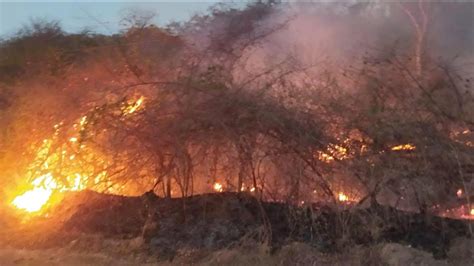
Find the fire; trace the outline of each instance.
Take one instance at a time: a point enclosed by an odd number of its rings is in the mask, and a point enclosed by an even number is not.
[[[415,146],[411,144],[403,144],[399,145],[391,147],[391,150],[394,151],[411,151],[416,149],[416,146]]]
[[[471,208],[470,213],[471,216],[474,216],[474,208]]]
[[[345,202],[349,201],[349,197],[348,196],[341,192],[339,192],[338,195],[338,200],[341,202]]]
[[[52,190],[50,190],[43,188],[35,188],[35,189],[28,191],[21,195],[15,198],[12,203],[15,207],[19,208],[31,213],[39,211],[46,204],[50,198],[52,194]]]
[[[22,209],[28,212],[36,212],[40,210],[49,200],[54,190],[58,189],[58,185],[52,175],[48,173],[37,178],[32,182],[34,188],[15,198],[12,203],[16,208]]]
[[[339,160],[343,160],[349,158],[348,149],[342,146],[335,144],[331,144],[327,147],[325,152],[319,151],[318,152],[318,159],[324,162],[328,163],[334,161],[335,159]]]
[[[462,189],[458,189],[456,193],[457,196],[460,197],[464,194],[463,193]]]
[[[222,184],[221,184],[217,182],[215,184],[214,182],[213,189],[217,192],[221,192],[223,191],[223,187]]]
[[[32,213],[40,211],[49,201],[51,197],[54,192],[77,191],[85,189],[85,180],[83,176],[79,174],[77,174],[73,177],[68,178],[68,185],[61,185],[54,177],[50,172],[37,178],[32,181],[33,189],[30,190],[15,198],[12,202],[13,205],[19,209]]]
[[[83,118],[82,116],[79,123],[81,127],[82,128],[86,125],[87,121],[87,116],[83,116]]]
[[[244,184],[242,184],[242,186],[240,190],[240,191],[244,192],[242,191],[247,191],[247,190],[251,192],[255,192],[256,188],[252,186],[253,187],[248,187]]]
[[[29,185],[31,189],[14,198],[11,204],[17,208],[32,213],[39,212],[49,202],[54,192],[76,191],[85,189],[85,185],[87,180],[84,176],[74,171],[79,170],[79,168],[71,169],[61,174],[65,177],[61,178],[62,182],[53,175],[51,170],[55,168],[67,158],[69,158],[69,163],[72,165],[75,158],[74,154],[69,155],[65,147],[55,151],[52,150],[53,139],[45,139],[37,151],[35,161],[37,162],[42,161],[38,164],[32,163],[30,170],[34,173],[39,172],[45,173],[33,179]],[[78,139],[73,137],[68,140],[75,143]]]
[[[143,105],[145,98],[144,96],[140,96],[136,101],[128,103],[128,105],[123,109],[123,113],[126,115],[127,114],[131,114],[135,112],[143,107]]]
[[[318,159],[324,162],[328,163],[334,160],[334,157],[326,153],[320,152],[318,152]]]
[[[85,151],[85,145],[82,144],[77,147],[72,148],[67,145],[53,145],[58,140],[57,136],[65,123],[61,122],[54,125],[54,134],[52,138],[48,139],[44,139],[41,146],[37,148],[36,157],[28,169],[32,173],[42,172],[42,175],[35,178],[29,185],[31,189],[15,197],[11,202],[12,205],[19,209],[32,213],[41,211],[51,200],[52,195],[56,192],[79,191],[86,189],[88,185],[95,186],[94,188],[99,189],[103,188],[109,192],[113,192],[115,188],[108,186],[110,184],[102,182],[107,178],[107,174],[104,172],[97,173],[94,169],[86,169],[79,163],[75,161],[77,149],[87,153],[95,152],[89,149]],[[89,122],[89,116],[83,115],[71,126],[75,133],[67,140],[72,143],[79,143],[81,138],[77,137],[81,131],[85,129]],[[128,102],[122,107],[121,111],[123,115],[131,115],[144,107],[145,96],[140,96],[139,98]],[[213,186],[215,190],[220,192],[224,189],[221,184],[217,183]],[[60,168],[61,179],[57,176],[53,176],[54,171],[51,170]],[[97,161],[101,167],[105,167],[106,161],[99,158]],[[85,154],[85,156],[90,158],[91,154]],[[94,153],[95,156],[99,155]]]

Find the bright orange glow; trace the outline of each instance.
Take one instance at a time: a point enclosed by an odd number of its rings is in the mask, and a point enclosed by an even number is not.
[[[461,197],[463,193],[462,189],[458,189],[456,193],[457,196],[460,197]]]
[[[46,173],[38,177],[35,177],[29,185],[31,189],[25,192],[21,191],[11,202],[12,205],[19,209],[32,213],[41,211],[50,200],[54,192],[79,191],[86,189],[88,185],[98,189],[105,188],[109,192],[115,191],[116,187],[111,187],[109,183],[103,181],[107,178],[107,174],[103,172],[96,174],[94,169],[85,168],[80,162],[76,162],[76,155],[72,153],[69,147],[65,145],[56,145],[57,137],[64,123],[62,122],[54,125],[54,134],[52,138],[43,140],[42,144],[37,150],[35,159],[27,171]],[[144,106],[145,97],[141,96],[138,98],[126,103],[121,110],[123,115],[129,115],[145,107]],[[84,130],[89,122],[88,116],[84,115],[77,120],[77,122],[72,125],[72,129],[76,131],[74,135],[67,140],[75,144],[81,140],[77,137],[80,130]],[[79,149],[84,152],[83,156],[97,156],[94,154],[86,154],[91,152],[91,149],[86,150],[85,144],[80,144]],[[59,167],[61,169],[60,173],[61,177],[53,176],[54,171],[51,171]],[[220,192],[223,190],[222,185],[216,183],[215,189]],[[98,163],[102,168],[106,163],[106,161],[98,159]],[[89,183],[89,177],[93,182]],[[117,189],[123,189],[122,186]]]
[[[35,187],[21,195],[16,197],[12,202],[13,205],[18,208],[26,211],[31,213],[40,211],[48,202],[54,192],[77,191],[83,190],[86,188],[85,183],[86,179],[79,174],[75,174],[75,176],[68,178],[68,185],[62,185],[58,183],[51,173],[48,173],[37,178],[30,183]]]
[[[126,114],[131,114],[135,112],[143,107],[143,105],[145,98],[146,97],[142,96],[140,98],[133,102],[128,103],[128,107],[127,105],[123,110],[123,113]]]
[[[80,122],[80,126],[83,127],[84,127],[87,122],[87,116],[83,116],[82,118],[81,116]]]
[[[324,152],[320,151],[318,153],[318,159],[324,162],[328,163],[334,161],[335,159],[342,160],[349,158],[349,156],[348,149],[342,146],[335,144],[329,144]]]
[[[400,145],[394,146],[390,149],[393,151],[411,151],[416,149],[416,146],[415,146],[411,144],[402,144]]]
[[[222,184],[221,184],[217,182],[215,184],[214,182],[213,189],[217,192],[221,192],[223,191],[223,187]]]
[[[341,202],[345,202],[349,200],[349,197],[343,193],[341,192],[339,192],[338,195],[338,200]]]
[[[31,213],[39,211],[48,201],[52,194],[52,190],[50,190],[43,188],[35,188],[35,189],[28,191],[21,195],[15,198],[12,203],[15,207],[19,208]]]
[[[474,208],[471,208],[470,213],[470,215],[474,216]]]
[[[318,158],[318,159],[324,162],[328,163],[334,160],[334,157],[326,153],[320,152],[319,151]]]
[[[58,185],[52,175],[48,173],[37,178],[32,182],[34,188],[15,198],[12,203],[16,208],[22,209],[28,212],[36,212],[40,210],[47,203],[51,196],[54,190],[58,189]]]

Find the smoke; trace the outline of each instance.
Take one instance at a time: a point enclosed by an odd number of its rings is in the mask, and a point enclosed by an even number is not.
[[[261,11],[263,4],[253,4],[238,15],[218,16],[199,31],[187,35],[195,47],[210,47],[218,38],[222,43],[226,32],[238,32],[239,27],[252,31],[253,36],[264,36],[254,46],[246,48],[244,58],[245,73],[261,73],[289,58],[294,65],[311,69],[315,75],[323,71],[331,71],[337,73],[349,68],[361,68],[368,57],[377,60],[382,60],[395,56],[404,58],[408,61],[414,61],[416,56],[417,29],[415,23],[423,24],[422,17],[426,14],[426,30],[422,44],[421,55],[424,64],[442,64],[471,79],[474,72],[474,28],[471,24],[474,20],[474,4],[463,2],[423,2],[421,6],[416,2],[404,3],[379,1],[356,3],[352,2],[326,3],[291,2],[275,5],[267,4],[265,12]],[[254,14],[252,22],[243,19],[250,14]],[[411,19],[407,11],[413,15],[416,22]],[[230,46],[232,39],[224,44]],[[250,34],[246,34],[241,37],[246,38]],[[244,70],[240,69],[239,74]],[[252,27],[247,25],[252,23]]]

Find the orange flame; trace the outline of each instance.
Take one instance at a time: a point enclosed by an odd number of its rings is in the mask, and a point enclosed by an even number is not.
[[[42,162],[40,166],[35,165],[31,170],[38,171],[47,173],[34,179],[30,185],[33,188],[14,198],[11,204],[17,208],[32,213],[41,211],[45,205],[49,202],[54,192],[79,191],[85,189],[89,178],[87,173],[83,175],[75,172],[78,170],[83,171],[82,166],[75,165],[72,162],[76,156],[68,153],[66,149],[61,149],[52,154],[51,148],[54,141],[64,123],[62,122],[54,125],[55,132],[53,138],[43,140],[42,146],[37,150],[36,155],[37,160]],[[51,174],[50,169],[56,167],[60,161],[62,163],[64,158],[69,158],[69,163],[72,163],[72,169],[66,170],[65,182],[60,182]],[[144,107],[145,96],[141,96],[137,99],[129,102],[121,109],[123,115],[130,115]],[[73,130],[84,130],[88,122],[88,116],[84,115],[73,125]],[[107,174],[101,173],[94,178],[94,185],[98,185]],[[80,137],[72,136],[67,140],[72,143],[79,143]],[[80,149],[86,148],[84,143],[79,146]],[[216,190],[222,191],[221,185]]]
[[[411,144],[403,144],[399,145],[391,147],[391,150],[394,151],[409,151],[416,150],[416,146],[415,146]]]
[[[349,201],[349,197],[348,196],[341,192],[339,192],[338,195],[338,200],[341,202],[345,202]]]
[[[144,96],[140,96],[136,101],[129,102],[127,106],[123,109],[123,113],[126,115],[128,114],[132,114],[137,111],[140,110],[143,106],[143,105],[145,98]]]
[[[214,182],[213,189],[217,192],[221,192],[223,191],[223,187],[222,184],[221,184],[217,182],[215,184]]]
[[[34,187],[32,189],[18,196],[12,201],[12,205],[27,212],[33,213],[38,212],[48,203],[53,193],[57,191],[59,192],[70,191],[79,191],[85,189],[84,178],[80,174],[76,174],[74,177],[68,178],[70,182],[68,186],[63,185],[59,184],[51,173],[48,173],[33,180],[31,183]]]

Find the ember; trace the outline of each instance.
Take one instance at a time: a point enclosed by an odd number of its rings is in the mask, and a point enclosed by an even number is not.
[[[338,200],[341,202],[345,202],[349,201],[349,197],[348,196],[341,192],[339,192],[338,195]]]
[[[143,108],[143,106],[145,98],[144,96],[140,96],[137,100],[133,100],[129,102],[128,103],[124,108],[123,111],[124,115],[132,114],[139,110]]]
[[[416,147],[414,145],[410,144],[404,144],[400,145],[394,146],[391,148],[391,150],[396,151],[411,151],[416,150]]]
[[[217,182],[215,184],[214,182],[213,189],[217,192],[221,192],[223,191],[223,187],[222,184],[221,184]]]

